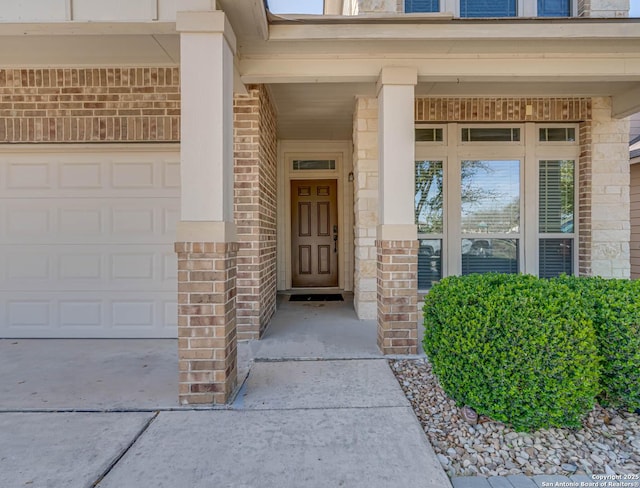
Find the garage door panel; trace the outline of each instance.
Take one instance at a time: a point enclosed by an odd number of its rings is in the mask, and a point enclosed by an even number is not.
[[[73,300],[64,292],[30,292],[22,294],[19,299],[8,299],[0,293],[0,304],[5,311],[3,336],[9,338],[30,338],[34,337],[49,338],[85,337],[94,338],[176,338],[176,327],[177,307],[175,303],[175,294],[166,292],[158,293],[137,293],[135,300],[129,293],[113,293],[108,299],[95,292],[76,292]]]
[[[175,238],[176,227],[180,212],[178,198],[132,199],[66,199],[34,199],[14,200],[2,206],[0,223],[4,223],[2,242],[8,244],[27,244],[37,242],[45,242],[49,244],[92,244],[99,245],[107,243],[146,243],[160,240],[168,242]]]
[[[2,169],[0,185],[3,195],[14,198],[35,198],[124,197],[135,195],[137,197],[179,197],[180,187],[179,153],[172,154],[160,153],[138,154],[114,156],[99,153],[74,155],[70,154],[64,157],[47,154],[0,154],[0,162]]]
[[[49,152],[24,149],[0,154],[0,318],[0,337],[125,337],[177,337],[177,261],[173,246],[180,209],[179,205],[180,177],[179,155],[177,147],[141,150],[139,146],[129,151],[53,148]]]
[[[171,245],[110,245],[92,246],[89,252],[87,246],[73,245],[41,246],[1,246],[0,269],[0,292],[17,293],[34,289],[39,290],[57,289],[69,291],[82,291],[88,288],[101,291],[138,290],[172,291],[177,289],[177,259]]]

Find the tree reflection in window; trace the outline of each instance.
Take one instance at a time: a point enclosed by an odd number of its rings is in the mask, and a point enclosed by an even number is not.
[[[418,227],[418,233],[423,234],[439,234],[443,232],[443,165],[442,161],[417,161],[415,165],[415,221]]]

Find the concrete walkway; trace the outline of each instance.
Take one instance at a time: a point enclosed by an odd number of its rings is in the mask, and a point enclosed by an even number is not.
[[[403,486],[430,488],[446,488],[451,486],[395,378],[375,347],[375,323],[357,320],[349,304],[284,304],[263,342],[241,345],[241,368],[252,368],[233,404],[224,408],[184,409],[175,403],[175,341],[0,341],[0,416],[0,486],[4,488],[92,488],[200,488],[216,486],[245,488],[328,487],[367,488]]]
[[[55,412],[0,412],[0,469],[3,487],[53,487],[148,488],[177,487],[202,488],[214,486],[235,487],[314,487],[339,486],[359,488],[402,486],[444,488],[450,485],[409,405],[384,359],[313,361],[256,362],[236,402],[227,409],[93,413]]]

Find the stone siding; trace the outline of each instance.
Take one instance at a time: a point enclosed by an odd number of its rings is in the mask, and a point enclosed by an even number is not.
[[[270,94],[264,85],[248,87],[249,95],[236,95],[234,99],[234,149],[235,167],[234,210],[240,248],[238,255],[238,275],[237,318],[239,339],[256,339],[261,336],[275,310],[276,296],[276,178],[277,156],[276,113]]]
[[[376,98],[362,97],[357,99],[354,117],[354,133],[353,137],[354,147],[353,163],[354,183],[354,215],[355,219],[354,232],[354,306],[359,319],[375,319],[377,315],[376,281],[377,257],[376,243],[378,215],[378,103]]]
[[[0,143],[72,143],[115,142],[178,142],[180,138],[180,80],[178,68],[112,68],[0,69]]]
[[[636,279],[640,278],[640,164],[636,163],[631,165],[630,169],[631,177],[630,207],[631,223],[631,238],[630,249],[631,271],[631,278]]]
[[[630,178],[628,136],[630,128],[628,119],[611,119],[611,98],[593,98],[593,112],[591,156],[591,270],[593,275],[618,278],[630,278],[630,200],[629,196]]]
[[[630,1],[628,0],[578,0],[578,15],[582,17],[600,18],[629,17]]]

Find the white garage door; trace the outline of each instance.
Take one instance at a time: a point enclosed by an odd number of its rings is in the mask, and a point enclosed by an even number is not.
[[[22,148],[10,150],[2,148],[0,154],[0,338],[150,338],[177,337],[176,319],[176,259],[173,249],[176,223],[179,217],[179,153],[176,146],[128,146]]]

